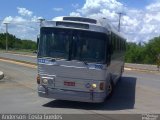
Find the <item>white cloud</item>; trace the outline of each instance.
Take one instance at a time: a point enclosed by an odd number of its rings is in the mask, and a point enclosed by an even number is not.
[[[117,0],[86,0],[85,4],[80,8],[77,6],[78,8],[74,11],[70,13],[70,16],[77,16],[90,17],[98,20],[102,23],[106,21],[109,21],[117,27],[118,23],[118,17],[117,12],[123,12],[127,14],[123,16],[121,20],[121,30],[128,40],[129,41],[139,42],[140,41],[147,41],[152,38],[160,35],[160,1],[157,0],[146,6],[142,9],[135,9],[129,8],[125,6]],[[19,14],[19,16],[8,16],[4,18],[3,22],[10,22],[9,27],[9,32],[17,36],[18,37],[22,38],[35,40],[37,35],[39,32],[39,24],[37,19],[39,18],[39,17],[35,15],[34,16],[32,11],[27,10],[26,8],[22,8],[18,7],[17,9]],[[5,32],[5,27],[1,22],[0,26],[0,30],[1,32]],[[53,10],[61,11],[64,9],[62,8],[54,8]],[[102,20],[105,16],[106,20]],[[76,7],[76,4],[73,5]]]
[[[78,8],[79,6],[79,4],[77,2],[76,4],[72,4],[73,9],[74,8]]]
[[[64,16],[59,16],[57,17],[52,18],[53,21],[62,21],[64,19],[62,17]]]
[[[80,13],[75,12],[71,12],[70,15],[71,16],[80,17],[81,16]]]
[[[3,23],[8,23],[12,21],[14,19],[10,16],[6,17],[3,21]]]
[[[102,9],[106,9],[111,11],[114,10],[119,11],[123,10],[123,4],[119,2],[118,2],[115,0],[86,0],[86,2],[82,8],[78,10],[82,15],[88,15],[94,13],[94,14],[97,13],[102,13],[100,12],[104,10]]]
[[[22,16],[32,16],[33,12],[28,10],[25,8],[17,7],[18,11],[18,13]]]
[[[148,24],[144,26],[143,26],[141,30],[140,29],[140,33],[144,34],[148,34],[152,33],[155,29],[156,28],[155,25]]]
[[[53,8],[53,10],[59,12],[59,11],[63,11],[63,8]]]
[[[36,21],[32,21],[35,20],[35,17],[34,17],[30,19],[25,19],[19,16],[12,17],[10,16],[8,17],[6,17],[3,22],[3,24],[5,20],[5,22],[9,22],[8,29],[9,33],[15,35],[16,35],[16,37],[23,39],[37,40],[36,39],[36,38],[39,32],[39,23]],[[1,31],[1,32],[5,32],[5,25],[1,24],[0,27],[2,28]]]
[[[130,41],[138,42],[141,41],[145,41],[145,42],[154,37],[160,35],[160,11],[160,2],[159,0],[153,1],[153,2],[142,9],[134,9],[127,7],[117,0],[86,0],[85,4],[79,9],[78,9],[69,14],[74,16],[78,15],[79,16],[89,17],[102,21],[101,19],[105,17],[107,20],[112,22],[116,27],[117,29],[118,23],[118,17],[117,13],[119,12],[123,12],[127,14],[123,16],[121,20],[121,30],[125,35],[129,42]]]
[[[23,23],[27,22],[27,19],[22,18],[24,17],[19,16],[11,17],[13,16],[8,16],[7,18],[6,16],[2,22],[2,24],[5,23],[15,23],[13,24],[18,23]]]
[[[31,19],[31,22],[40,22],[40,19],[42,19],[46,20],[42,17],[33,16]]]
[[[0,32],[5,32],[5,25],[3,23],[7,22],[9,23],[8,28],[8,32],[11,34],[16,35],[16,37],[23,39],[37,40],[36,39],[36,38],[39,33],[39,23],[37,19],[40,17],[34,16],[30,16],[34,13],[32,11],[30,14],[29,10],[28,12],[23,12],[28,10],[22,9],[25,11],[22,12],[19,8],[17,12],[21,15],[17,16],[9,16],[5,17],[0,25]],[[29,17],[26,17],[27,16]]]
[[[159,12],[160,10],[160,2],[155,2],[157,3],[153,3],[147,6],[146,7],[147,10],[153,12]]]
[[[41,17],[33,16],[31,19],[32,22],[38,22],[38,19],[43,18]]]

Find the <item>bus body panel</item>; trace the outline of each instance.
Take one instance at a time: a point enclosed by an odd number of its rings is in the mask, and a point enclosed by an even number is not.
[[[87,67],[89,66],[83,65],[85,63],[78,63],[82,65],[81,67],[74,64],[76,62],[72,62],[72,66],[70,66],[64,63],[68,63],[68,61],[64,62],[63,60],[62,64],[60,61],[58,64],[54,65],[39,64],[38,67],[38,72],[40,76],[41,79],[49,79],[51,83],[46,85],[51,88],[64,89],[80,91],[89,91],[89,85],[94,84],[94,83],[98,85],[97,86],[102,82],[105,82],[106,78],[107,78],[106,71],[107,70],[91,69]],[[71,82],[75,84],[71,85],[65,85],[65,82]],[[96,89],[93,90],[96,92],[101,92],[98,87]]]
[[[99,103],[104,101],[109,94],[108,89],[110,82],[117,83],[119,78],[122,74],[124,67],[124,47],[122,51],[121,46],[125,47],[124,46],[125,41],[124,41],[122,36],[118,33],[117,33],[108,26],[108,29],[98,25],[80,22],[66,21],[68,22],[62,20],[62,23],[56,23],[56,21],[43,22],[41,32],[41,37],[38,49],[38,54],[41,50],[42,53],[38,56],[37,64],[38,62],[38,74],[40,79],[40,83],[38,86],[38,96],[53,99],[64,100]],[[83,48],[88,49],[92,49],[92,50],[94,54],[88,54],[93,57],[95,57],[98,61],[97,56],[101,56],[99,59],[103,60],[103,63],[99,63],[95,61],[89,62],[84,60],[81,56],[86,56],[82,53],[78,53],[77,51],[82,51]],[[65,53],[69,54],[68,58],[63,55],[64,59],[63,58],[55,57],[49,56],[53,54],[52,52],[64,49],[63,53],[61,50],[61,55],[59,54],[60,57]],[[51,50],[48,48],[55,48],[51,44],[59,44],[60,49]],[[88,44],[88,47],[85,47],[81,44]],[[106,51],[103,54],[104,56],[102,57],[102,51]],[[103,40],[107,42],[98,42]],[[96,53],[96,50],[99,50],[99,53]],[[76,52],[80,55],[78,58]],[[42,55],[47,52],[47,55]],[[51,42],[53,38],[54,42]],[[59,41],[61,43],[55,43]],[[54,55],[58,55],[55,52]],[[92,43],[96,42],[95,44]]]
[[[48,64],[50,65],[43,64],[39,64],[38,67],[38,72],[40,76],[41,81],[44,79],[48,79],[49,84],[46,85],[42,83],[38,87],[38,93],[40,97],[44,97],[53,99],[66,100],[76,101],[91,102],[103,102],[107,93],[107,91],[105,90],[99,90],[99,86],[101,82],[105,83],[106,85],[107,77],[106,70],[93,69],[89,69],[89,67],[80,62],[79,63],[75,62],[72,62],[72,64],[67,61],[61,61],[63,62],[58,62],[58,64],[54,65]],[[65,85],[65,82],[73,82],[76,84],[72,85]],[[96,84],[97,86],[98,87],[93,90],[91,88],[92,84]],[[69,66],[69,64],[71,65],[73,66]]]
[[[123,68],[123,61],[119,60],[120,61],[116,60],[111,62],[110,66],[107,67],[106,70],[101,70],[89,69],[88,67],[84,67],[82,62],[81,67],[77,65],[78,68],[74,68],[73,65],[76,66],[72,63],[70,67],[64,64],[64,60],[60,65],[53,65],[39,64],[38,67],[39,74],[41,79],[46,79],[50,80],[48,85],[44,85],[42,84],[38,86],[38,93],[40,97],[50,98],[51,99],[66,100],[75,101],[88,102],[92,102],[96,103],[103,102],[108,94],[107,87],[109,80],[110,82],[110,77],[112,77],[115,85],[117,81],[121,74],[121,68]],[[91,86],[91,84],[96,83],[98,87],[97,88],[93,90],[89,88],[87,88],[88,82]],[[102,82],[106,83],[105,84],[105,90],[100,92],[99,88],[99,84]],[[66,81],[71,82],[75,82],[75,86],[65,86],[64,83]]]
[[[41,97],[52,99],[63,100],[76,101],[85,102],[100,103],[104,101],[107,95],[107,93],[105,92],[92,92],[94,91],[86,92],[77,91],[63,90],[58,89],[44,88],[43,86],[39,85],[38,88],[38,95]]]

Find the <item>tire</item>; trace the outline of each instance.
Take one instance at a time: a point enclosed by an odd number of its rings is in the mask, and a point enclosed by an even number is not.
[[[124,67],[122,67],[121,70],[120,77],[119,75],[118,81],[121,81],[122,79],[122,75],[124,71]]]
[[[118,81],[122,81],[122,75],[120,75],[118,79]]]
[[[109,93],[107,97],[107,99],[109,99],[113,96],[114,88],[114,84],[112,80],[111,80],[108,87],[108,91],[106,92],[110,92]]]

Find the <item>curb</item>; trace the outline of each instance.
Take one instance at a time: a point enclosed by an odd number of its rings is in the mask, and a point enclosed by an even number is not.
[[[130,67],[126,67],[123,69],[130,71],[134,71],[145,72],[156,73],[160,73],[160,71],[155,70],[143,69],[136,68]]]
[[[1,70],[0,72],[0,80],[3,79],[4,75],[4,74]]]
[[[151,69],[141,68],[137,68],[135,67],[123,66],[127,69],[136,70],[145,71],[158,72],[159,72],[159,71],[155,69]]]

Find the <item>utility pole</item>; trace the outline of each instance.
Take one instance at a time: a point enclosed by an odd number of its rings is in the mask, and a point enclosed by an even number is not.
[[[10,23],[6,22],[4,23],[6,27],[6,51],[8,51],[8,24]]]
[[[38,17],[38,19],[40,23],[40,29],[42,27],[42,23],[45,19],[40,17],[39,19]]]
[[[121,21],[122,15],[126,15],[124,13],[120,12],[116,14],[120,15],[119,16],[119,20],[118,27],[118,32],[120,32],[121,25]]]

